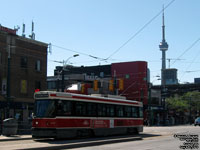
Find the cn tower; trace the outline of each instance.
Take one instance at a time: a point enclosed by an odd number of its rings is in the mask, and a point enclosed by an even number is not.
[[[164,72],[166,68],[166,52],[168,49],[168,45],[165,39],[165,31],[164,16],[164,7],[163,9],[162,24],[162,42],[160,42],[159,49],[160,47],[160,51],[162,51],[162,62],[161,77],[161,85],[165,85],[166,83],[165,76]]]

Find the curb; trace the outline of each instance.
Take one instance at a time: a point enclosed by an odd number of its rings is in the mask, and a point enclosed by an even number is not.
[[[25,137],[21,136],[11,137],[13,136],[9,137],[0,135],[0,142],[11,141],[24,140],[28,140],[32,139],[31,135],[30,137]]]

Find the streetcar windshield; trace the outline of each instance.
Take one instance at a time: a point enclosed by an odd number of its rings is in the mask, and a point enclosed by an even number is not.
[[[56,106],[55,108],[56,103],[55,105],[56,101],[54,100],[36,100],[35,105],[35,114],[34,112],[35,117],[41,117],[39,118],[44,117],[42,118],[47,117],[49,118],[50,117],[55,117],[56,113]]]

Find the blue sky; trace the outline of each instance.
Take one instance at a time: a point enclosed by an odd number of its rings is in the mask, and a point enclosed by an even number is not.
[[[36,40],[48,43],[52,43],[52,54],[48,54],[48,76],[53,75],[54,66],[63,65],[52,61],[58,61],[67,60],[70,56],[79,53],[80,57],[72,58],[67,62],[77,66],[103,65],[116,62],[135,61],[139,60],[148,62],[148,66],[151,72],[151,80],[155,84],[161,84],[155,76],[160,75],[161,63],[161,52],[158,46],[161,41],[162,35],[161,36],[162,15],[158,16],[131,40],[116,53],[106,61],[89,57],[90,55],[101,58],[107,58],[134,35],[147,23],[162,10],[163,4],[167,6],[171,1],[172,3],[165,11],[166,39],[169,45],[169,49],[166,54],[166,57],[171,59],[171,68],[178,68],[178,77],[181,83],[188,82],[193,82],[195,77],[200,77],[200,41],[198,40],[200,37],[200,20],[199,22],[200,15],[199,11],[200,5],[200,0],[176,0],[172,2],[172,0],[85,0],[37,0],[21,0],[15,1],[11,0],[1,1],[0,18],[0,25],[12,28],[18,25],[21,27],[17,34],[22,35],[22,24],[26,23],[26,36],[31,35],[31,22],[34,21],[35,27]],[[194,46],[190,48],[195,41],[197,41]],[[179,59],[175,63],[173,59]],[[166,63],[168,68],[168,61]],[[63,47],[63,49],[57,47]]]

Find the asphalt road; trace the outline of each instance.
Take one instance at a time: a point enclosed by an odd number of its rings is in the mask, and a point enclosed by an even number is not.
[[[46,139],[44,140],[36,140],[36,141],[28,139],[24,140],[8,141],[0,141],[0,150],[23,149],[31,150],[36,150],[40,149],[45,150],[62,150],[66,149],[81,150],[180,150],[184,143],[188,146],[198,146],[199,142],[200,131],[200,127],[188,126],[172,126],[170,127],[144,127],[144,132],[138,135],[115,136],[109,137],[103,137],[83,139],[61,140]],[[193,139],[193,142],[188,140]]]

